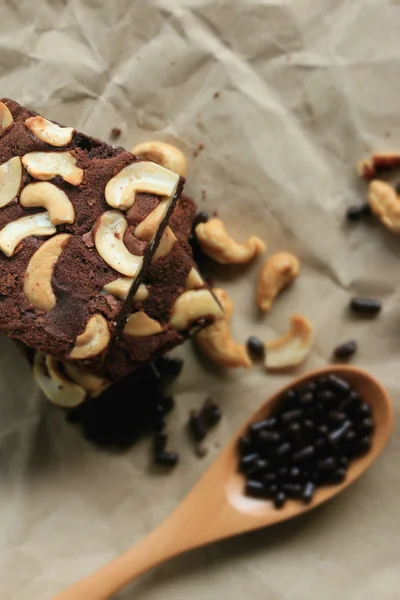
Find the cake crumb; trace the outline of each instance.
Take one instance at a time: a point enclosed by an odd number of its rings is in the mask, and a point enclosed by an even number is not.
[[[205,200],[206,198],[206,190],[202,189],[201,192],[201,200]]]
[[[123,131],[119,128],[115,127],[111,129],[111,136],[114,140],[115,139],[119,138],[122,132]]]
[[[195,159],[204,148],[204,144],[202,143],[200,143],[197,147],[193,154],[193,155]]]
[[[213,96],[214,98],[218,98],[220,96],[220,92],[216,91]]]

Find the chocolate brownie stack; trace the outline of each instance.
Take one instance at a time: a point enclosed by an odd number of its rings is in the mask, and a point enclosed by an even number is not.
[[[0,108],[0,330],[29,348],[36,380],[50,401],[64,407],[75,407],[89,397],[98,396],[107,388],[177,345],[220,316],[221,308],[196,268],[187,240],[196,208],[194,202],[182,194],[184,178],[152,162],[141,160],[122,148],[115,147],[48,120],[8,99],[1,99]]]

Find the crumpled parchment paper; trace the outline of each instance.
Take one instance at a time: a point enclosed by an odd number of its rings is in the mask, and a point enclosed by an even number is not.
[[[205,210],[217,210],[231,233],[241,240],[252,233],[266,239],[270,250],[289,249],[302,260],[302,273],[295,285],[281,297],[268,316],[258,317],[254,300],[256,279],[261,260],[245,268],[220,269],[217,284],[226,287],[235,300],[234,333],[242,341],[253,332],[267,340],[286,330],[290,314],[303,311],[316,328],[315,350],[302,370],[325,365],[335,344],[356,337],[360,347],[355,363],[373,372],[389,389],[399,411],[400,307],[400,240],[377,225],[347,226],[342,219],[347,205],[363,200],[367,188],[356,177],[353,164],[372,150],[400,148],[399,75],[400,71],[399,2],[387,0],[235,0],[112,0],[4,0],[0,5],[0,92],[56,120],[109,141],[111,127],[122,127],[120,143],[128,148],[142,140],[158,138],[179,144],[189,159],[188,190]],[[169,476],[158,475],[151,469],[148,439],[124,455],[103,454],[89,445],[37,391],[28,368],[11,342],[2,338],[0,382],[0,597],[12,600],[49,600],[55,593],[94,570],[143,537],[175,507],[241,422],[290,376],[267,375],[261,367],[222,374],[197,356],[189,343],[176,352],[187,360],[175,389],[178,407],[170,421],[171,446],[181,451],[181,465]],[[121,600],[202,599],[337,600],[395,600],[399,595],[400,523],[397,503],[400,486],[398,426],[386,452],[361,480],[333,502],[295,521],[193,552],[157,569],[117,596]],[[210,453],[202,461],[194,456],[184,428],[189,409],[198,406],[209,393],[221,402],[225,419],[209,438]],[[383,301],[383,313],[374,321],[350,320],[345,307],[353,294],[378,295]]]

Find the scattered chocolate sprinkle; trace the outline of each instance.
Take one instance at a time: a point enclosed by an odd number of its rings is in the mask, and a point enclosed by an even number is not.
[[[176,452],[164,451],[165,452],[160,452],[156,454],[154,458],[154,462],[158,465],[172,468],[176,466],[177,465],[179,461],[179,457],[177,453]]]
[[[208,428],[214,427],[222,418],[222,413],[220,407],[212,397],[208,397],[205,401],[201,409],[201,414]]]
[[[356,297],[358,298],[353,298],[350,302],[350,308],[353,312],[364,315],[373,316],[377,314],[381,311],[382,305],[380,299]]]
[[[247,341],[247,348],[248,352],[253,359],[260,360],[264,358],[265,352],[265,347],[262,341],[258,338],[254,336],[250,336]]]
[[[335,348],[333,354],[336,359],[345,359],[349,358],[354,355],[357,350],[357,342],[354,340],[350,340],[341,344]]]

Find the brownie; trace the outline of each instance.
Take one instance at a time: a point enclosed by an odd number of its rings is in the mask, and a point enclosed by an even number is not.
[[[30,347],[62,360],[69,360],[87,368],[99,368],[113,339],[124,325],[131,308],[131,300],[155,251],[183,185],[183,178],[151,162],[141,160],[124,150],[51,122],[11,100],[3,99],[0,103],[0,330]],[[124,298],[107,293],[106,285],[122,278],[127,289]]]
[[[158,249],[144,276],[143,282],[134,299],[132,313],[128,319],[126,327],[111,347],[100,372],[94,373],[67,363],[62,364],[51,357],[39,352],[31,360],[34,364],[34,373],[36,381],[50,400],[65,407],[72,407],[80,404],[87,396],[98,397],[113,383],[109,393],[113,391],[117,383],[136,370],[140,370],[147,364],[183,342],[202,328],[212,323],[221,311],[219,304],[197,271],[187,239],[196,210],[195,202],[183,194],[176,206],[170,220],[170,225],[164,233]],[[174,315],[174,306],[188,292],[192,294],[188,301],[193,305],[197,303],[196,294],[200,291],[205,308],[192,314],[190,319],[176,322],[170,317]],[[155,328],[156,332],[149,335],[131,336],[131,331],[135,332],[135,324],[131,318],[136,319],[138,314],[141,320],[136,323],[136,334],[138,326]]]

